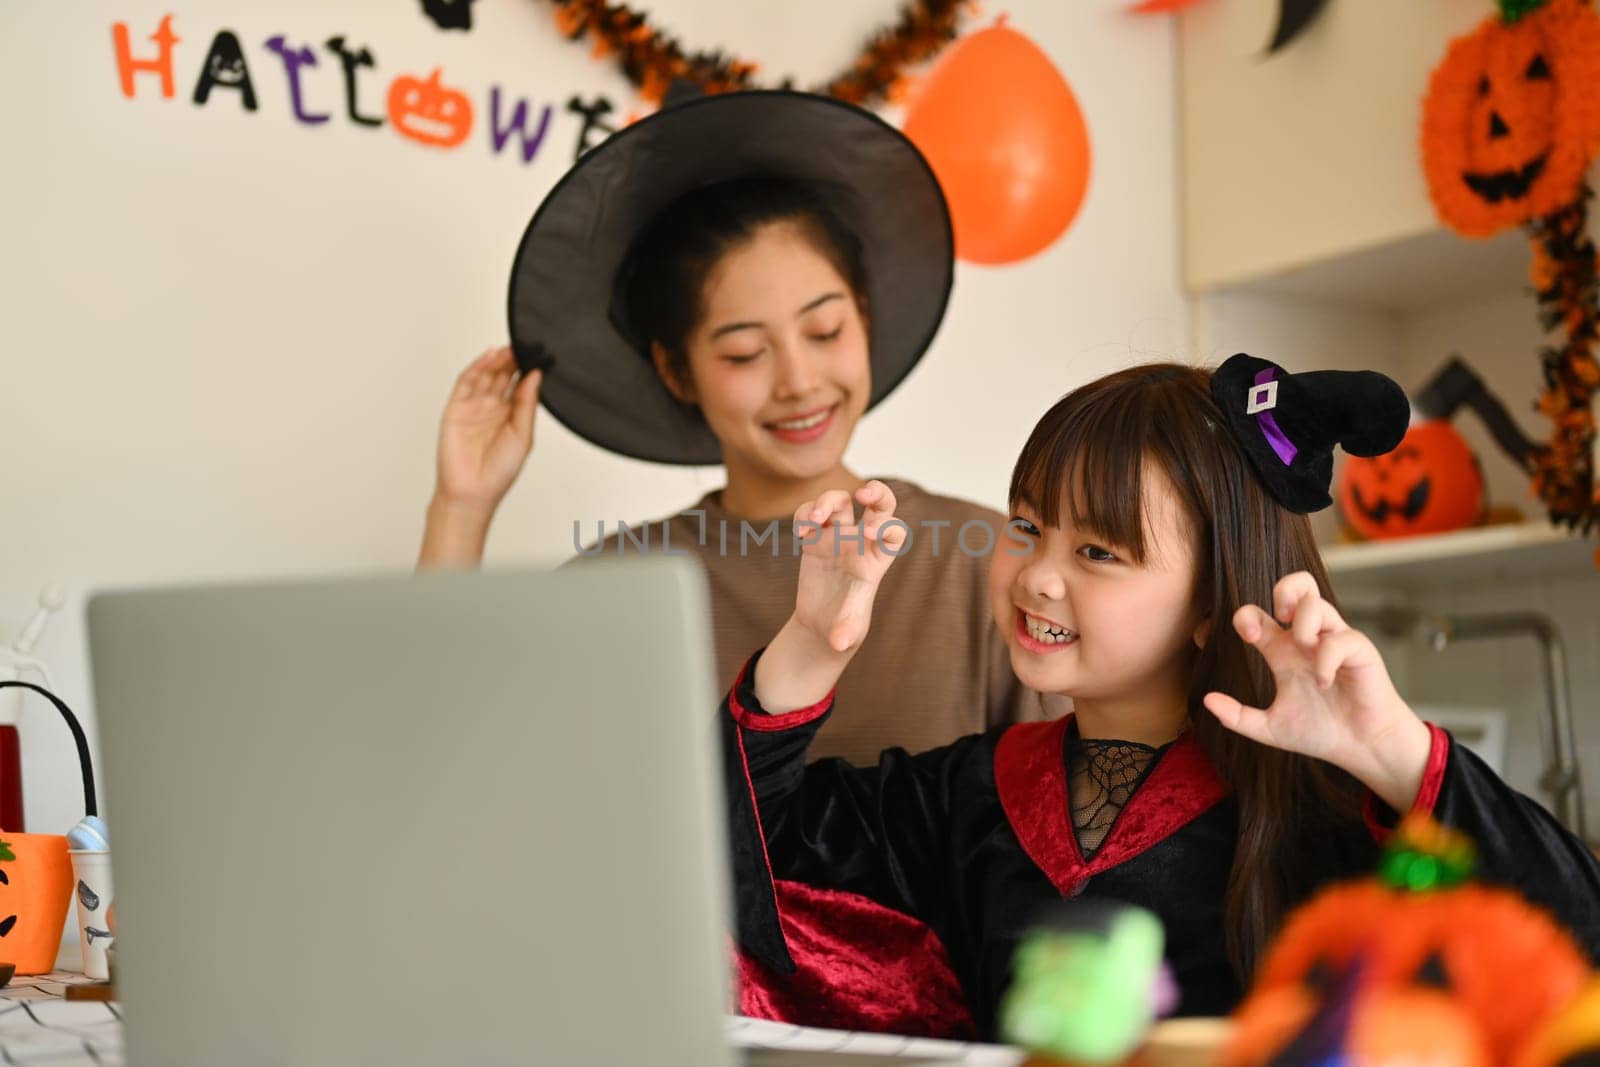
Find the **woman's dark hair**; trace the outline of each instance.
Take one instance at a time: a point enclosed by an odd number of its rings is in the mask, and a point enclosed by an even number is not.
[[[1253,707],[1269,707],[1276,688],[1261,655],[1237,636],[1231,617],[1246,602],[1271,607],[1274,583],[1295,570],[1313,574],[1324,598],[1336,603],[1306,516],[1283,509],[1255,476],[1209,392],[1210,371],[1165,363],[1131,367],[1079,388],[1055,404],[1036,425],[1017,462],[1010,487],[1010,500],[1029,504],[1046,524],[1058,527],[1064,508],[1074,526],[1092,530],[1144,562],[1147,545],[1142,473],[1147,460],[1163,472],[1174,488],[1195,538],[1197,608],[1212,623],[1205,647],[1195,651],[1189,676],[1189,718],[1197,739],[1238,801],[1238,837],[1223,907],[1228,949],[1236,973],[1246,982],[1296,894],[1297,849],[1324,827],[1361,821],[1361,787],[1351,776],[1327,763],[1253,742],[1223,727],[1200,703],[1206,691],[1220,690]]]
[[[769,223],[793,223],[844,278],[861,312],[866,313],[867,277],[861,240],[839,217],[816,186],[792,179],[755,177],[732,180],[701,187],[675,200],[645,229],[629,253],[618,281],[624,332],[647,354],[652,342],[662,344],[670,370],[682,381],[688,380],[687,339],[704,316],[705,281],[722,257]]]

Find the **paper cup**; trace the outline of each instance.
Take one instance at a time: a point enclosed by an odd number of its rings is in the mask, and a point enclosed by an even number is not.
[[[76,903],[84,974],[90,978],[105,979],[110,976],[105,952],[112,940],[108,912],[113,902],[112,878],[110,852],[106,850],[69,850],[74,874],[74,896]]]

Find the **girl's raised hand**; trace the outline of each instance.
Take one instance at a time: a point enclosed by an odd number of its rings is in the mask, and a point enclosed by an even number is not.
[[[853,499],[864,507],[859,523],[854,518],[851,494],[835,489],[799,507],[794,518],[802,550],[794,621],[836,653],[854,650],[866,636],[870,623],[872,605],[880,581],[906,540],[907,530],[903,523],[891,523],[896,503],[892,490],[881,481],[871,481],[856,490]]]
[[[1432,738],[1428,729],[1397,693],[1376,647],[1363,633],[1350,627],[1322,595],[1312,575],[1301,570],[1284,577],[1274,585],[1272,615],[1255,605],[1243,605],[1231,620],[1240,637],[1263,655],[1276,683],[1276,696],[1270,707],[1258,710],[1215,690],[1204,697],[1205,706],[1228,728],[1257,742],[1329,761],[1357,777],[1400,811],[1410,807],[1426,765]]]

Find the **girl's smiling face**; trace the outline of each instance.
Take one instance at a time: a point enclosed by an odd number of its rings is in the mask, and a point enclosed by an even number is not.
[[[1045,525],[1036,502],[1018,501],[1013,504],[1017,530],[996,549],[990,569],[990,600],[994,619],[1007,643],[1014,672],[1028,688],[1071,696],[1080,717],[1098,710],[1121,719],[1126,711],[1142,721],[1147,708],[1170,715],[1175,698],[1182,709],[1195,647],[1207,634],[1196,599],[1196,554],[1192,526],[1169,480],[1156,464],[1146,461],[1141,472],[1145,550],[1141,561],[1135,548],[1115,543],[1085,524],[1074,525],[1071,507],[1061,506],[1058,526]]]

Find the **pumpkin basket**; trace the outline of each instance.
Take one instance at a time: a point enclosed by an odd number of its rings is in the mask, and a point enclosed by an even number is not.
[[[54,969],[72,900],[73,872],[66,835],[6,832],[0,827],[0,963],[14,963],[16,975],[44,974]],[[15,687],[33,690],[48,699],[65,719],[76,744],[83,781],[86,816],[98,816],[91,757],[86,735],[73,712],[49,690],[26,681],[0,681],[0,689]]]
[[[1283,1063],[1410,1063],[1519,1065],[1593,1062],[1584,1058],[1529,1060],[1525,1053],[1540,1040],[1593,1039],[1595,1018],[1576,1036],[1561,1019],[1593,980],[1583,948],[1551,914],[1510,888],[1472,879],[1476,848],[1466,836],[1417,812],[1407,815],[1390,837],[1377,875],[1327,885],[1287,917],[1262,961],[1249,995],[1240,1006],[1220,1067],[1255,1067]],[[1600,998],[1579,1009],[1592,1012]]]

